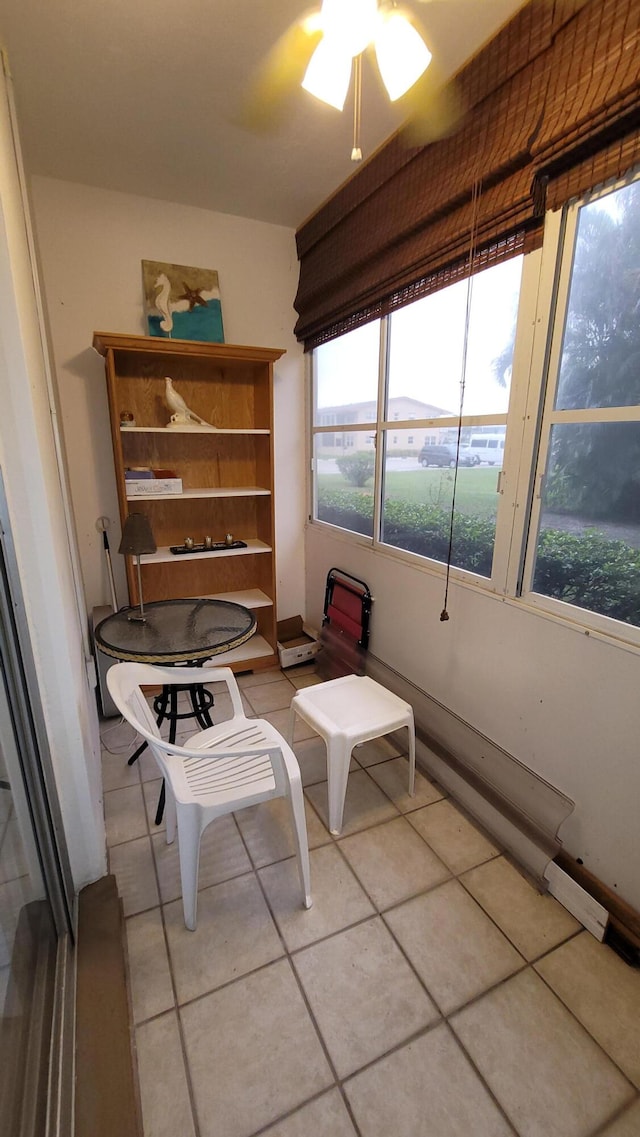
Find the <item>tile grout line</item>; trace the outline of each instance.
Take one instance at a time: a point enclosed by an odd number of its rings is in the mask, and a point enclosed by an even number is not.
[[[362,1137],[360,1130],[356,1125],[349,1106],[338,1084],[337,1072],[325,1043],[294,965],[282,932],[258,871],[254,869],[256,879],[271,919],[276,929],[284,951],[284,955],[297,986],[320,1045],[334,1080],[334,1086],[339,1088],[345,1105],[352,1120],[355,1128],[357,1137]],[[309,1099],[296,1106],[283,1117],[287,1116],[308,1104]],[[246,850],[253,864],[250,851],[245,841]],[[277,1124],[282,1117],[268,1123],[271,1125]],[[234,816],[241,837],[244,842],[244,837]],[[328,1092],[329,1087],[325,1087],[324,1092]],[[287,859],[296,860],[295,856]]]
[[[336,838],[333,839],[333,844],[339,847],[340,853],[342,860],[349,872],[355,879],[374,909],[374,915],[370,914],[364,919],[332,933],[328,936],[321,939],[323,940],[314,940],[312,945],[304,945],[298,949],[294,949],[294,952],[290,952],[284,941],[282,933],[275,917],[274,913],[266,895],[265,890],[259,876],[259,871],[255,861],[252,856],[247,842],[243,836],[237,820],[234,815],[234,822],[238,831],[244,847],[248,855],[250,864],[252,865],[252,872],[257,879],[260,890],[263,895],[269,912],[282,944],[285,958],[287,958],[294,977],[301,992],[301,996],[304,1000],[308,1013],[316,1031],[316,1035],[321,1043],[324,1052],[330,1064],[330,1068],[334,1074],[335,1085],[339,1087],[343,1100],[346,1105],[351,1120],[355,1123],[355,1118],[352,1118],[350,1107],[342,1091],[341,1082],[336,1074],[331,1057],[325,1046],[321,1031],[315,1019],[315,1016],[311,1010],[304,990],[301,986],[296,969],[293,965],[292,956],[306,950],[304,949],[325,940],[330,939],[353,927],[357,927],[359,923],[363,923],[373,919],[381,919],[383,926],[387,929],[390,934],[394,944],[399,948],[401,955],[405,957],[410,968],[417,978],[419,986],[423,988],[435,1007],[439,1011],[440,1017],[438,1024],[446,1021],[446,1016],[443,1016],[439,1006],[424,983],[415,970],[413,965],[409,960],[401,946],[389,928],[387,922],[384,921],[379,907],[373,902],[373,898],[368,894],[366,889],[363,884],[359,879],[357,874],[340,847],[340,839]],[[188,1073],[189,1085],[190,1087],[190,1073],[188,1059],[185,1052],[184,1041],[182,1033],[182,1025],[180,1011],[182,1006],[177,1003],[177,995],[175,987],[175,981],[173,971],[173,964],[171,960],[171,955],[168,948],[168,940],[166,936],[166,929],[164,917],[164,912],[160,914],[163,921],[163,927],[165,931],[165,939],[167,955],[169,963],[169,969],[171,969],[172,985],[174,990],[175,1006],[177,1012],[177,1017],[181,1032],[181,1041],[183,1049],[183,1057],[185,1065],[186,1073]],[[371,1064],[377,1061],[381,1061],[386,1056],[402,1046],[407,1045],[412,1038],[417,1037],[426,1031],[418,1031],[415,1035],[403,1040],[398,1046],[392,1048],[380,1055],[377,1055],[375,1060]],[[368,777],[381,792],[384,796],[388,798],[393,806],[394,803],[388,792],[378,785],[370,773]],[[247,977],[243,976],[231,980],[229,984],[219,986],[213,990],[220,990]],[[427,847],[440,861],[440,857],[434,851],[424,838],[421,832],[417,835],[421,837]],[[392,818],[385,822],[381,822],[377,823],[378,826],[397,820],[398,816],[406,816],[398,810],[397,818]],[[250,974],[265,969],[275,961],[269,961],[269,963],[265,964],[259,968],[247,973]],[[196,1002],[200,998],[204,998],[212,992],[208,991],[189,1002]],[[157,876],[157,866],[155,854],[155,850],[153,850],[153,866],[155,866]],[[293,857],[284,857],[278,862],[271,863],[282,863],[287,860],[293,860]],[[419,896],[432,890],[432,888],[428,888],[415,895]],[[313,803],[309,799],[309,804],[317,815],[317,811]],[[414,897],[407,897],[403,900],[397,904],[405,903]],[[151,836],[149,831],[150,827],[149,819],[147,813],[147,821],[149,836]],[[360,1071],[355,1071],[348,1077],[353,1077]],[[367,829],[376,828],[375,822]],[[365,769],[365,773],[369,773],[366,767],[360,767],[360,769]],[[165,904],[160,900],[160,907],[163,908]],[[308,1103],[302,1103],[302,1105],[298,1105],[296,1109],[301,1109],[301,1106]],[[396,758],[392,757],[388,761],[396,761]],[[159,884],[158,879],[158,894],[160,897]],[[453,873],[449,879],[455,879]],[[192,1104],[194,1114],[196,1114],[196,1110]],[[449,872],[448,865],[443,865]],[[362,832],[367,830],[358,830],[355,832]],[[319,846],[320,849],[327,846]],[[428,1031],[435,1024],[432,1024]],[[239,875],[249,875],[243,873]],[[240,879],[238,877],[230,879]],[[351,837],[356,835],[347,835]],[[376,763],[379,765],[384,763]],[[432,886],[434,888],[440,886]],[[416,832],[417,830],[412,830]]]
[[[432,994],[427,985],[417,971],[402,945],[384,918],[384,912],[380,910],[364,887],[360,881],[362,887],[376,911],[377,917],[381,920],[382,924],[386,929],[420,985],[436,1009],[440,1017],[435,1023],[430,1024],[421,1031],[399,1043],[397,1045],[367,1064],[368,1066],[372,1066],[392,1053],[399,1050],[410,1043],[414,1039],[428,1033],[437,1026],[444,1024],[450,1031],[454,1033],[454,1039],[458,1044],[459,1040],[453,1031],[453,1029],[449,1022],[449,1015],[444,1014],[436,998]],[[482,1085],[486,1090],[492,1100],[499,1110],[500,1114],[504,1116],[513,1132],[517,1134],[517,1130],[513,1127],[503,1108],[500,1104],[495,1095],[473,1062],[471,1064]],[[426,892],[418,895],[423,895],[448,882],[445,881],[426,890]],[[471,1060],[465,1049],[461,1045],[461,1048],[470,1062]],[[354,1071],[353,1076],[362,1072],[362,1070]],[[461,1008],[456,1008],[456,1014]],[[406,903],[406,901],[402,901],[398,904]],[[366,1070],[367,1066],[361,1068]],[[505,978],[502,982],[506,982]]]
[[[537,971],[534,966],[534,962],[540,962],[537,960],[531,963],[532,970],[550,992],[560,1003],[598,1048],[601,1053],[611,1062],[625,1079],[638,1096],[640,1092],[640,1088],[635,1085],[630,1078],[622,1069],[616,1059],[604,1049],[603,1045],[597,1040],[587,1026],[582,1022],[578,1016],[559,994],[553,988],[547,981],[546,978]],[[577,938],[581,933],[590,934],[583,927],[581,930],[556,946],[561,947],[565,943]]]
[[[195,1137],[201,1137],[200,1126],[187,1051],[181,1014],[177,993],[177,986],[167,930],[158,869],[153,841],[150,835],[151,852],[158,891],[160,917],[163,933],[167,962],[174,1000],[173,1012],[176,1020],[183,1061],[187,1090],[191,1111]],[[177,831],[174,840],[178,840]]]
[[[490,992],[495,990],[506,983],[517,975],[521,974],[529,968],[533,971],[533,965],[536,960],[542,957],[537,957],[529,961],[522,954],[503,929],[498,926],[496,922],[484,908],[477,899],[473,896],[469,890],[465,888],[465,890],[470,897],[478,906],[491,922],[512,946],[516,952],[520,955],[523,960],[523,965],[514,972],[504,978],[482,992],[472,999],[462,1004],[453,1011],[446,1015],[442,1012],[439,1004],[417,972],[410,959],[397,939],[392,930],[384,919],[384,912],[401,906],[409,900],[417,898],[418,896],[425,895],[439,887],[440,887],[452,880],[459,880],[459,875],[451,872],[448,865],[441,861],[451,874],[449,881],[443,881],[408,898],[405,898],[387,909],[381,910],[375,903],[355,871],[348,861],[342,849],[340,849],[343,858],[355,876],[370,902],[373,906],[378,917],[382,919],[383,925],[387,930],[409,966],[429,998],[431,1000],[441,1016],[439,1023],[443,1022],[452,1033],[455,1040],[472,1066],[481,1083],[484,1087],[507,1122],[514,1133],[518,1133],[504,1109],[501,1105],[491,1088],[486,1081],[469,1054],[456,1033],[452,1025],[449,1021],[449,1017],[453,1014],[457,1014],[462,1010],[485,997]],[[391,1053],[409,1043],[412,1039],[406,1039],[403,1043],[379,1056],[367,1065],[372,1065],[386,1057]],[[427,846],[432,853],[440,860],[442,860],[426,839],[423,834],[414,829],[414,830]],[[580,933],[578,931],[571,934],[567,939],[562,941],[553,948],[548,950],[551,951],[558,947]],[[393,802],[389,795],[372,777],[371,779],[385,795]],[[393,818],[386,821],[378,823],[380,827],[390,824],[391,821],[397,820]],[[335,837],[335,843],[339,848],[342,837]],[[418,1033],[426,1033],[437,1024],[433,1024],[424,1031]],[[497,857],[493,856],[480,864],[485,864]],[[504,851],[499,849],[497,856],[504,855]],[[355,831],[358,833],[367,831],[366,829]],[[355,1076],[355,1073],[361,1073],[360,1069],[350,1076]],[[429,802],[425,808],[429,808],[429,804],[437,804]],[[355,834],[347,834],[348,837],[357,835]],[[475,865],[471,868],[476,868],[480,866]],[[465,887],[462,881],[458,882]],[[466,869],[465,871],[471,871],[471,869]],[[341,934],[338,931],[335,935]],[[402,812],[400,816],[405,816]],[[372,826],[368,828],[373,828],[376,826]],[[361,1069],[366,1069],[366,1066]],[[629,1081],[628,1077],[626,1080]]]
[[[162,1015],[169,1013],[175,1014],[183,1061],[185,1077],[195,1136],[200,1137],[200,1126],[184,1033],[181,1011],[181,1005],[178,1001],[177,989],[173,961],[170,950],[163,902],[156,856],[145,794],[142,779],[141,770],[138,765],[136,784],[140,786],[140,790],[146,826],[146,835],[150,850],[159,903],[146,910],[151,912],[158,906],[160,916],[167,962],[173,997],[173,1008],[163,1011],[157,1016],[150,1017],[146,1022],[151,1022]],[[251,871],[263,892],[250,851],[241,832],[234,814],[231,815],[252,867]],[[144,1024],[133,1022],[133,1027],[136,1040],[138,1027]],[[131,838],[129,842],[120,842],[121,845],[140,838]],[[274,925],[282,941],[277,925],[274,920]]]
[[[476,1063],[455,1031],[453,1025],[447,1018],[445,1022],[448,1030],[452,1036],[455,1043],[459,1048],[475,1073],[480,1082],[494,1103],[516,1137],[525,1137],[524,1132],[517,1128],[515,1124],[506,1112],[506,1108],[501,1104],[496,1095],[486,1080]]]
[[[177,989],[172,958],[169,946],[159,875],[149,815],[146,809],[146,803],[140,771],[141,788],[145,810],[146,825],[159,904],[159,912],[163,934],[167,963],[174,1001],[174,1007],[166,1013],[173,1013],[175,1017],[182,1056],[187,1090],[195,1137],[201,1137],[201,1133],[190,1069],[177,995]],[[167,832],[155,827],[157,832],[165,832],[165,842]],[[178,841],[177,824],[174,841]],[[137,1025],[133,1028],[137,1031]]]
[[[318,1023],[291,956],[287,953],[287,959],[289,966],[299,990],[308,1014],[334,1078],[334,1086],[339,1090],[345,1107],[354,1127],[357,1137],[362,1137],[360,1128],[357,1124],[350,1105],[343,1089],[343,1085],[324,1039]]]
[[[611,1125],[624,1118],[625,1114],[630,1112],[638,1103],[640,1099],[640,1092],[637,1092],[635,1098],[621,1106],[618,1110],[602,1123],[593,1131],[584,1137],[607,1137],[607,1132]]]
[[[488,860],[479,865],[465,871],[455,878],[468,895],[478,906],[485,915],[501,934],[522,957],[530,965],[550,954],[563,944],[567,942],[586,930],[583,926],[568,933],[550,947],[546,947],[539,955],[534,955],[531,959],[527,959],[523,952],[517,945],[506,930],[502,928],[492,914],[487,910],[482,902],[473,893],[462,878],[468,872],[473,871],[477,868],[489,863]],[[525,883],[529,883],[523,876]],[[493,861],[498,858],[489,858]],[[540,893],[541,897],[546,894]]]
[[[349,1077],[353,1077],[397,1051],[408,1045],[417,1038],[427,1034],[437,1026],[444,1024],[451,1032],[453,1027],[449,1024],[448,1016],[443,1013],[438,1002],[434,997],[393,932],[384,919],[383,913],[375,903],[365,888],[361,881],[359,882],[376,913],[376,917],[380,920],[416,978],[420,986],[425,992],[440,1016],[436,1021],[400,1042],[358,1070],[353,1072]],[[472,1067],[502,1116],[504,1116],[513,1132],[517,1133],[495,1095],[473,1062]],[[467,1058],[471,1061],[465,1049],[461,1047]],[[454,1041],[459,1041],[454,1032]],[[340,850],[344,859],[346,860],[344,853]],[[434,891],[433,888],[426,891]]]
[[[373,902],[367,890],[346,857],[344,852],[340,847],[340,854],[343,861],[371,904],[374,910],[371,914],[354,923],[329,934],[293,950],[288,949],[261,881],[260,872],[249,849],[238,824],[236,816],[232,814],[236,826],[252,867],[251,871],[255,877],[264,899],[272,921],[277,932],[284,952],[284,957],[278,957],[278,960],[272,960],[251,971],[236,977],[228,982],[198,996],[185,1005],[203,998],[215,991],[221,990],[225,987],[238,982],[250,975],[265,969],[281,959],[286,958],[292,971],[319,1040],[335,1079],[335,1085],[340,1091],[352,1122],[355,1126],[355,1120],[348,1105],[342,1086],[343,1081],[348,1081],[370,1067],[381,1061],[389,1055],[407,1045],[416,1038],[427,1033],[438,1025],[446,1025],[456,1042],[478,1076],[481,1083],[497,1106],[511,1128],[515,1131],[511,1122],[500,1104],[497,1100],[459,1039],[449,1019],[458,1014],[467,1007],[472,1005],[525,971],[529,969],[543,981],[550,992],[561,1004],[595,1044],[604,1055],[620,1072],[634,1093],[634,1097],[622,1106],[620,1110],[602,1123],[592,1135],[592,1137],[598,1137],[612,1122],[632,1108],[637,1101],[639,1096],[638,1090],[614,1060],[591,1034],[573,1011],[536,970],[534,965],[555,952],[559,947],[577,937],[585,931],[582,927],[574,931],[559,942],[544,950],[541,954],[534,957],[530,960],[526,959],[509,936],[482,904],[471,892],[464,882],[460,879],[462,875],[505,854],[503,849],[498,849],[497,853],[476,865],[464,869],[462,873],[454,873],[444,861],[442,862],[451,874],[447,881],[442,881],[409,897],[404,898],[382,910]],[[338,936],[351,929],[374,919],[380,919],[382,924],[390,935],[422,987],[441,1016],[435,1023],[409,1037],[363,1066],[342,1080],[338,1078],[314,1015],[309,1004],[293,961],[297,955],[311,947]],[[439,1004],[415,970],[410,960],[385,919],[385,914],[413,900],[449,883],[452,880],[456,880],[461,884],[465,892],[478,907],[490,922],[523,959],[523,965],[514,972],[500,980],[496,983],[445,1015],[440,1010]],[[158,889],[159,905],[161,909],[161,917],[166,951],[174,997],[174,1005],[173,1009],[177,1012],[183,1056],[194,1117],[194,1122],[197,1126],[197,1117],[195,1109],[195,1103],[192,1093],[190,1074],[182,1028],[180,1012],[181,1007],[178,1003],[172,962],[170,953],[163,909],[165,905],[161,898],[155,852],[151,838],[149,817],[144,810],[147,824],[147,837],[151,842],[151,846],[154,870]],[[258,1134],[265,1132],[274,1125],[288,1117],[311,1102],[316,1100],[324,1094],[330,1092],[330,1087],[322,1090],[288,1112],[275,1121],[270,1122],[256,1131],[253,1137],[258,1137]],[[369,779],[375,784],[377,789],[395,806],[398,814],[408,820],[407,813],[412,813],[436,803],[426,803],[426,806],[417,806],[415,810],[402,811],[398,808],[390,794],[369,774]],[[389,823],[393,820],[397,820],[397,816],[381,822],[374,822],[363,829],[357,830],[352,834],[347,834],[348,838]],[[343,835],[336,837],[330,835],[331,840],[324,845],[318,846],[318,850],[328,847],[332,844],[339,847],[342,840],[346,839]],[[318,817],[326,830],[326,825],[319,813],[317,808],[305,792],[305,799],[315,815]],[[273,865],[282,864],[289,860],[294,860],[294,857],[287,856],[261,866],[262,869],[271,867]],[[423,835],[412,826],[412,830],[417,833],[427,847],[438,859],[442,860]],[[237,880],[249,873],[240,873],[207,887],[211,888],[230,880]],[[168,1012],[164,1011],[155,1016],[151,1016],[143,1022],[150,1022]],[[373,765],[381,765],[396,760],[393,756]],[[142,787],[142,778],[139,770],[139,780],[144,804],[146,804]],[[128,842],[121,842],[118,844],[126,844],[140,838],[130,838]],[[368,773],[368,767],[361,767],[356,758],[359,768]],[[310,782],[308,786],[323,784],[320,782]],[[474,819],[469,818],[470,823],[475,825]],[[447,800],[446,795],[437,801]],[[114,788],[132,788],[126,786]],[[302,743],[308,739],[301,739]],[[304,787],[305,791],[309,787]],[[104,791],[109,793],[114,791]],[[144,1025],[141,1023],[136,1026]],[[153,909],[145,909],[149,911]]]

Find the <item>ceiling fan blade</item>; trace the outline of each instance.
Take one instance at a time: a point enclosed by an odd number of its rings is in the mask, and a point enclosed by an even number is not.
[[[458,86],[454,80],[444,81],[439,73],[437,63],[433,61],[421,77],[398,103],[403,109],[406,115],[406,122],[402,132],[406,142],[410,146],[425,145],[454,133],[463,120],[466,109]]]
[[[322,32],[317,22],[307,16],[291,26],[275,44],[261,65],[251,84],[242,106],[238,121],[243,126],[254,131],[262,131],[275,128],[285,116],[289,99],[300,86],[314,50],[322,37]]]
[[[414,28],[432,55],[431,61],[421,76],[397,102],[405,117],[405,125],[402,130],[402,137],[408,146],[425,145],[453,133],[461,123],[465,112],[463,100],[455,80],[445,78],[437,61],[437,37],[430,35],[429,24],[404,7],[397,8]]]

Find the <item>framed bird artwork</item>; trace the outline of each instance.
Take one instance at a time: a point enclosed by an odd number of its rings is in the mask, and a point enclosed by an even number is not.
[[[224,343],[224,336],[218,274],[216,270],[142,260],[142,267],[145,313],[149,334],[156,337]]]

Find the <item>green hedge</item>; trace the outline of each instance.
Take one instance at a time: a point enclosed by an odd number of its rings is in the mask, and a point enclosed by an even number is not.
[[[611,540],[595,530],[589,530],[580,536],[553,529],[546,529],[541,532],[536,563],[534,582],[535,591],[560,599],[577,606],[634,625],[640,625],[640,552],[621,540]]]
[[[535,569],[534,590],[543,594],[633,625],[640,625],[640,552],[619,540],[611,540],[592,529],[579,536],[554,529],[546,529],[541,532]],[[385,502],[383,541],[387,544],[446,563],[449,541],[450,513],[436,506],[420,505],[390,499]],[[488,577],[491,573],[495,528],[494,522],[457,513],[455,518],[452,563],[457,567]],[[373,499],[371,495],[346,491],[322,492],[318,502],[318,516],[323,521],[371,537],[373,532]]]
[[[450,513],[436,506],[410,503],[389,498],[385,503],[383,540],[388,544],[446,563],[449,543]],[[496,524],[490,520],[480,519],[457,513],[455,519],[452,561],[456,566],[486,576],[490,576]],[[318,503],[318,515],[321,520],[372,537],[373,527],[373,496],[346,491],[331,491],[321,494]]]

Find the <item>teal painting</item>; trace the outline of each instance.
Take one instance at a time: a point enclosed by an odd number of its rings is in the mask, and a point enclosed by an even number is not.
[[[224,343],[224,336],[218,274],[215,270],[143,260],[142,264],[145,310],[149,334],[158,337]]]

